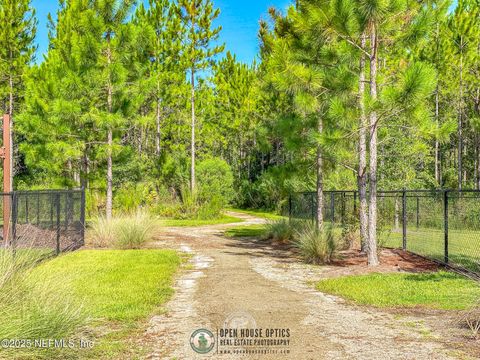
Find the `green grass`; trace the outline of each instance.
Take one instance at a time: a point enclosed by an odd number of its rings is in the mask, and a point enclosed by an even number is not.
[[[266,228],[265,230],[265,225],[255,224],[256,225],[239,226],[230,228],[225,231],[225,235],[229,237],[261,237],[265,234]]]
[[[128,353],[130,358],[142,358],[144,348],[131,343],[131,339],[141,335],[144,324],[152,314],[162,312],[161,307],[171,296],[174,291],[171,287],[174,274],[180,265],[182,260],[176,252],[169,250],[81,250],[64,255],[42,264],[36,270],[39,275],[38,281],[45,281],[45,273],[54,278],[69,278],[68,286],[70,293],[83,302],[83,310],[90,319],[88,335],[94,336],[95,347],[91,350],[64,353],[61,358],[88,358],[117,359]]]
[[[243,222],[243,220],[239,218],[225,215],[220,218],[216,219],[205,220],[191,219],[160,219],[160,226],[173,227],[191,227],[211,225],[225,224]]]
[[[282,216],[277,214],[273,212],[258,210],[248,210],[242,209],[230,208],[226,210],[230,211],[245,214],[254,216],[270,220],[279,220],[287,217]]]
[[[68,276],[72,281],[71,285],[73,293],[79,298],[83,299],[85,309],[90,316],[99,319],[126,321],[133,321],[141,319],[148,315],[158,306],[165,302],[172,295],[171,282],[173,275],[180,264],[180,258],[174,251],[168,250],[83,250],[61,256],[43,264],[37,268],[42,274],[46,272],[55,277]]]
[[[319,291],[339,296],[359,304],[385,308],[401,308],[420,307],[449,310],[463,310],[476,303],[480,297],[480,287],[478,283],[450,272],[441,271],[436,273],[426,273],[418,274],[404,273],[382,274],[375,273],[367,275],[353,276],[322,280],[315,285]]]
[[[449,230],[449,260],[454,264],[464,267],[473,271],[480,271],[480,232],[468,230]],[[439,229],[425,228],[413,229],[409,228],[407,232],[407,250],[421,255],[427,257],[442,261],[444,260],[444,231]],[[397,231],[386,231],[380,232],[379,240],[382,245],[387,247],[402,248],[402,233],[401,229]]]

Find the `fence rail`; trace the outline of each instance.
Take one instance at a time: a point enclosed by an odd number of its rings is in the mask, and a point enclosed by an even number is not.
[[[378,191],[377,202],[378,209],[377,238],[380,246],[402,249],[445,264],[472,272],[480,275],[480,190],[394,190],[392,191]],[[358,206],[359,200],[357,191],[325,191],[324,196],[324,219],[336,227],[358,225]],[[309,219],[315,222],[316,216],[316,193],[312,192],[293,194],[289,201],[289,214],[291,218]]]
[[[84,245],[85,217],[85,193],[83,189],[77,190],[51,190],[29,191],[18,191],[7,193],[0,193],[0,207],[3,213],[3,217],[0,221],[2,238],[2,246],[6,246],[15,250],[22,249],[33,249],[45,255],[58,254],[62,252],[74,250]]]

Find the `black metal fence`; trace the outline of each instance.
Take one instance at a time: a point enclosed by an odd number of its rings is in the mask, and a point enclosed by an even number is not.
[[[398,191],[379,191],[377,199],[378,212],[377,237],[380,246],[394,248],[400,248],[436,261],[480,274],[480,191],[474,190],[400,190]],[[324,218],[326,222],[333,223],[335,227],[348,226],[355,226],[358,222],[358,191],[325,191]],[[291,218],[316,220],[316,193],[309,192],[292,195],[289,202],[289,214]]]
[[[14,249],[33,249],[45,255],[57,254],[67,251],[74,250],[84,245],[85,217],[85,191],[81,190],[53,190],[31,191],[19,191],[8,193],[0,193],[0,213],[3,214],[1,221],[2,246],[8,246]]]

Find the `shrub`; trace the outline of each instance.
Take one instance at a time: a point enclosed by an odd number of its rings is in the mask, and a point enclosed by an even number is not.
[[[232,171],[229,165],[224,160],[217,158],[211,158],[200,162],[197,167],[198,191],[198,199],[201,204],[208,203],[214,201],[220,209],[227,205],[233,198],[234,194],[233,185],[234,179]]]
[[[302,257],[308,263],[321,264],[328,263],[331,261],[336,250],[336,244],[332,229],[323,227],[323,228],[318,229],[314,223],[309,222],[304,225],[302,229],[295,234],[295,245],[299,250]]]
[[[114,197],[113,202],[116,211],[124,213],[129,213],[137,211],[143,203],[143,193],[141,187],[133,185],[127,184],[116,190]]]
[[[99,217],[93,222],[91,234],[87,238],[87,244],[96,247],[104,248],[107,247],[115,247],[123,249],[134,249],[139,248],[147,242],[151,241],[155,222],[147,213],[138,211],[135,215],[124,215],[108,220],[103,217]]]
[[[86,318],[81,305],[69,294],[67,285],[68,279],[56,277],[43,276],[41,272],[36,271],[34,276],[32,270],[39,259],[38,254],[30,250],[18,250],[15,255],[8,249],[1,249],[0,254],[0,304],[0,339],[9,339],[64,339],[74,335],[79,328],[86,323]],[[11,349],[13,358],[40,358],[40,354],[46,358],[50,358],[55,349],[50,349],[39,354],[34,348],[17,349]],[[9,358],[8,354],[10,350],[3,349],[4,354]],[[35,352],[35,356],[31,355]]]
[[[286,243],[290,241],[294,238],[295,231],[299,226],[298,222],[291,222],[287,219],[282,219],[272,222],[268,222],[266,226],[265,237],[274,241],[282,243]]]

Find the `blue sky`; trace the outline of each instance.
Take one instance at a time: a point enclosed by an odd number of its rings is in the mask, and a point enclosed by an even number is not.
[[[221,41],[226,42],[226,49],[237,55],[238,60],[245,62],[251,62],[255,57],[258,51],[257,31],[259,18],[266,18],[268,8],[274,6],[280,9],[286,9],[291,2],[290,0],[214,0],[215,6],[221,9],[221,13],[217,23],[222,26]],[[36,8],[37,16],[39,22],[36,41],[38,45],[37,62],[41,62],[48,47],[48,41],[47,18],[48,13],[55,14],[58,4],[56,0],[32,0],[32,4]]]

